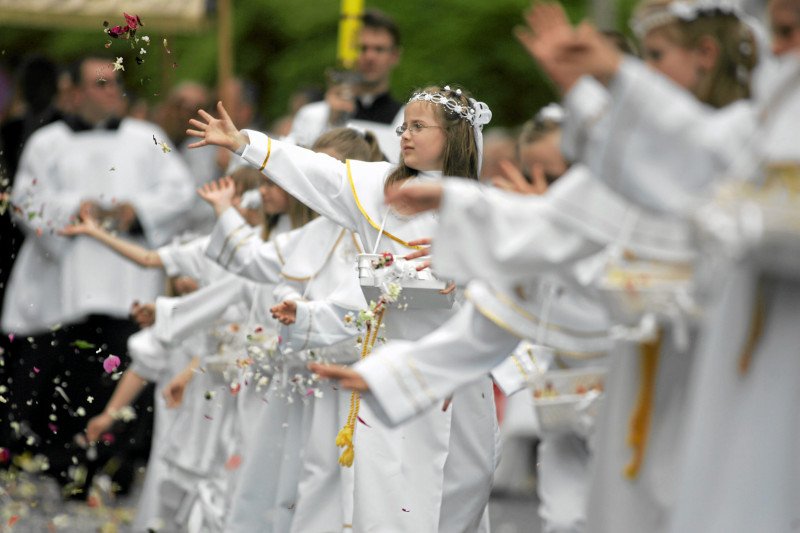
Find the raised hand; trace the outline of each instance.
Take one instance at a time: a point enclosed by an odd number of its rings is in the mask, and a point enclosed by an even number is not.
[[[66,226],[58,231],[59,234],[64,236],[93,235],[102,231],[96,219],[90,215],[87,210],[87,214],[81,212],[80,217],[80,221]]]
[[[297,304],[291,300],[285,300],[270,309],[273,318],[285,325],[292,325],[296,320],[296,316]]]
[[[443,195],[443,185],[436,183],[419,183],[405,186],[400,185],[389,188],[386,193],[385,198],[385,202],[393,207],[402,214],[409,215],[430,210],[434,210],[440,207]]]
[[[340,386],[346,389],[362,392],[368,391],[369,387],[367,383],[359,373],[346,366],[328,364],[312,363],[308,365],[310,370],[323,378],[337,380]]]
[[[502,174],[492,178],[492,184],[501,189],[519,194],[528,194],[539,195],[544,194],[547,190],[548,186],[543,167],[539,164],[534,164],[531,168],[531,174],[532,182],[529,182],[518,168],[514,164],[509,161],[501,161],[500,166]]]
[[[229,176],[225,176],[216,181],[210,181],[197,190],[199,196],[213,207],[218,217],[226,210],[234,204],[234,199],[236,195],[236,190],[234,180]]]
[[[190,128],[186,130],[187,135],[201,139],[189,145],[189,148],[197,148],[209,145],[220,146],[236,153],[240,148],[248,144],[249,140],[246,135],[240,132],[231,119],[220,100],[216,107],[220,118],[215,118],[201,108],[198,113],[202,120],[190,119],[189,122],[194,129]]]
[[[567,92],[583,73],[573,66],[562,63],[559,59],[566,48],[573,44],[576,36],[574,29],[568,20],[560,4],[553,2],[535,2],[525,14],[527,27],[517,27],[514,31],[515,35],[531,56],[539,63],[542,68],[563,91]]]

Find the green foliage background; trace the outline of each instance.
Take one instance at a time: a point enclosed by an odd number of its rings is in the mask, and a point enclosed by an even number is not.
[[[402,100],[415,88],[431,83],[459,83],[490,105],[494,113],[493,126],[517,126],[546,103],[557,99],[557,94],[512,35],[513,27],[522,23],[522,13],[530,4],[530,0],[367,0],[366,5],[384,10],[396,18],[403,33],[403,58],[392,79],[392,93]],[[274,120],[285,112],[289,94],[298,87],[312,85],[323,86],[323,69],[334,65],[339,5],[338,0],[294,0],[290,2],[271,0],[234,0],[235,73],[255,82],[261,89],[261,112],[266,121]],[[154,41],[142,65],[136,65],[129,42],[117,41],[106,51],[101,20],[94,31],[72,30],[56,26],[47,30],[0,26],[0,59],[13,69],[25,53],[39,52],[65,62],[87,53],[106,53],[125,57],[127,88],[150,100],[156,99],[175,82],[186,79],[196,79],[212,85],[216,83],[217,42],[215,29],[211,26],[199,32],[171,35],[142,28],[140,35],[149,34]],[[588,0],[562,0],[573,22],[585,18],[588,8]],[[623,29],[635,0],[618,0],[618,28]],[[161,45],[163,37],[168,37],[171,54],[167,55]],[[124,5],[120,2],[120,20],[111,23],[121,23]]]

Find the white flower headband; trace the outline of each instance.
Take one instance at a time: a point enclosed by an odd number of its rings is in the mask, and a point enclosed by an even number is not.
[[[689,22],[696,20],[700,16],[715,14],[733,15],[743,21],[744,15],[738,7],[730,0],[677,0],[640,19],[631,19],[630,26],[640,40],[648,33],[654,29],[676,21]]]
[[[465,105],[461,101],[439,92],[427,92],[423,91],[414,93],[411,97],[408,102],[423,101],[437,104],[442,106],[449,112],[468,122],[473,126],[481,127],[486,124],[491,120],[492,114],[488,106],[483,102],[479,102],[472,98],[468,99],[469,105]],[[457,97],[462,97],[462,89],[452,90],[449,85],[443,87],[442,91],[454,92]]]

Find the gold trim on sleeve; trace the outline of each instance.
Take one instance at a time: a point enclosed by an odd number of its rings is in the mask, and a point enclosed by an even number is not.
[[[268,142],[267,149],[267,153],[265,158],[259,169],[259,171],[263,171],[265,167],[266,166],[271,154],[271,138],[267,137]]]

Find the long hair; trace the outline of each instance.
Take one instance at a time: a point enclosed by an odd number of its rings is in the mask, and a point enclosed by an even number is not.
[[[385,160],[384,156],[379,146],[377,139],[373,133],[369,131],[361,132],[352,128],[345,127],[333,129],[321,135],[315,142],[312,149],[316,151],[324,149],[331,149],[341,156],[343,160],[350,159],[365,161],[381,161]]]
[[[445,176],[458,176],[477,180],[479,172],[478,151],[472,125],[467,121],[456,114],[447,110],[444,106],[429,102],[417,101],[413,103],[431,106],[437,119],[445,134],[446,140],[445,144],[442,171]],[[458,102],[463,106],[470,107],[469,94],[465,89],[460,89],[460,96],[455,92],[460,88],[452,85],[450,90],[445,90],[438,86],[429,86],[416,92],[439,93]],[[390,174],[386,182],[386,187],[398,182],[417,175],[418,171],[407,166],[401,156],[400,161],[397,168]]]
[[[659,32],[670,41],[685,49],[696,49],[704,38],[711,37],[719,46],[719,55],[713,68],[702,76],[697,85],[690,89],[699,100],[714,107],[720,108],[740,99],[749,98],[751,94],[750,82],[758,57],[756,39],[749,27],[733,14],[714,10],[699,13],[693,20],[683,20],[676,18],[654,27],[650,31]],[[634,15],[634,21],[643,20],[658,11],[665,11],[674,0],[645,0],[637,9]]]

